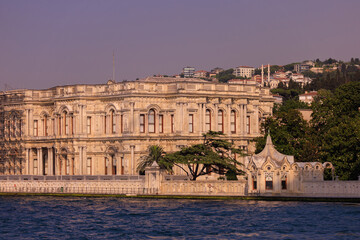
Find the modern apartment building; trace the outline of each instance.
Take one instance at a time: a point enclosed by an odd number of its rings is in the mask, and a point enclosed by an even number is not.
[[[244,66],[240,66],[235,68],[233,74],[237,77],[251,78],[254,75],[255,69],[254,67]]]

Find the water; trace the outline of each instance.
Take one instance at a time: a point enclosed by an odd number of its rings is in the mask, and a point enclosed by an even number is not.
[[[213,200],[186,200],[107,198],[58,197],[32,197],[2,196],[0,200],[0,239],[162,239],[360,239],[360,204],[338,203],[277,202],[231,200],[227,201]]]

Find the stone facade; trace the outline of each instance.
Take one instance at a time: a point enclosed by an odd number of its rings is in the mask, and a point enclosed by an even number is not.
[[[255,83],[235,83],[231,84],[210,82],[198,79],[158,78],[149,78],[135,81],[116,83],[110,80],[107,84],[59,86],[43,90],[16,90],[3,92],[0,96],[1,120],[0,131],[1,139],[0,174],[11,175],[137,175],[136,168],[139,157],[147,153],[148,145],[159,144],[168,152],[179,150],[183,146],[199,143],[202,139],[202,134],[210,130],[224,132],[227,139],[234,141],[235,145],[251,150],[250,140],[260,135],[260,124],[263,119],[271,114],[274,100],[268,88],[262,88]],[[183,174],[179,169],[175,169],[175,174]]]

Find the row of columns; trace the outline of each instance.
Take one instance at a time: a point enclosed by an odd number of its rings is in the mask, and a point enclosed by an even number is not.
[[[55,153],[55,148],[26,148],[26,159],[25,174],[32,175],[52,175],[83,175],[88,174],[93,175],[94,162],[92,159],[90,165],[91,169],[89,174],[86,167],[87,162],[86,151],[86,146],[78,146],[79,154],[77,159],[73,154],[63,154],[60,152]],[[136,169],[137,168],[135,154],[135,145],[130,145],[130,158],[126,165],[127,169],[127,174],[137,174]],[[125,169],[124,162],[124,158],[117,154],[116,155],[116,159],[117,175],[123,174]],[[112,162],[107,163],[105,162],[105,166],[107,174],[112,175]],[[47,166],[43,165],[47,161]],[[43,151],[47,151],[46,155]],[[47,157],[45,160],[44,156]],[[47,168],[45,172],[45,167]]]
[[[46,149],[48,153],[44,154],[44,148],[26,148],[26,174],[33,175],[44,175],[45,172],[48,175],[63,175],[67,174],[72,175],[76,174],[79,175],[85,174],[84,167],[86,156],[85,146],[81,146],[79,149],[79,159],[78,157],[79,164],[75,164],[75,156],[72,154],[63,154],[59,152],[55,153],[55,149],[51,147]],[[34,155],[32,151],[36,150],[36,155]],[[45,161],[47,162],[47,166],[44,165]],[[46,159],[43,158],[46,157]],[[47,169],[44,168],[47,167]]]

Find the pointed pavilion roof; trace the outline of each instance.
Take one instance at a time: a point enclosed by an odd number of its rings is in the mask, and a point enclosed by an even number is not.
[[[248,156],[246,159],[246,165],[248,165],[249,164],[251,160],[253,160],[257,167],[260,168],[266,160],[267,157],[270,157],[271,161],[278,166],[281,166],[285,157],[286,157],[290,164],[294,163],[294,156],[282,154],[276,150],[272,142],[270,134],[269,133],[266,140],[266,144],[263,150],[259,153],[252,156]]]

